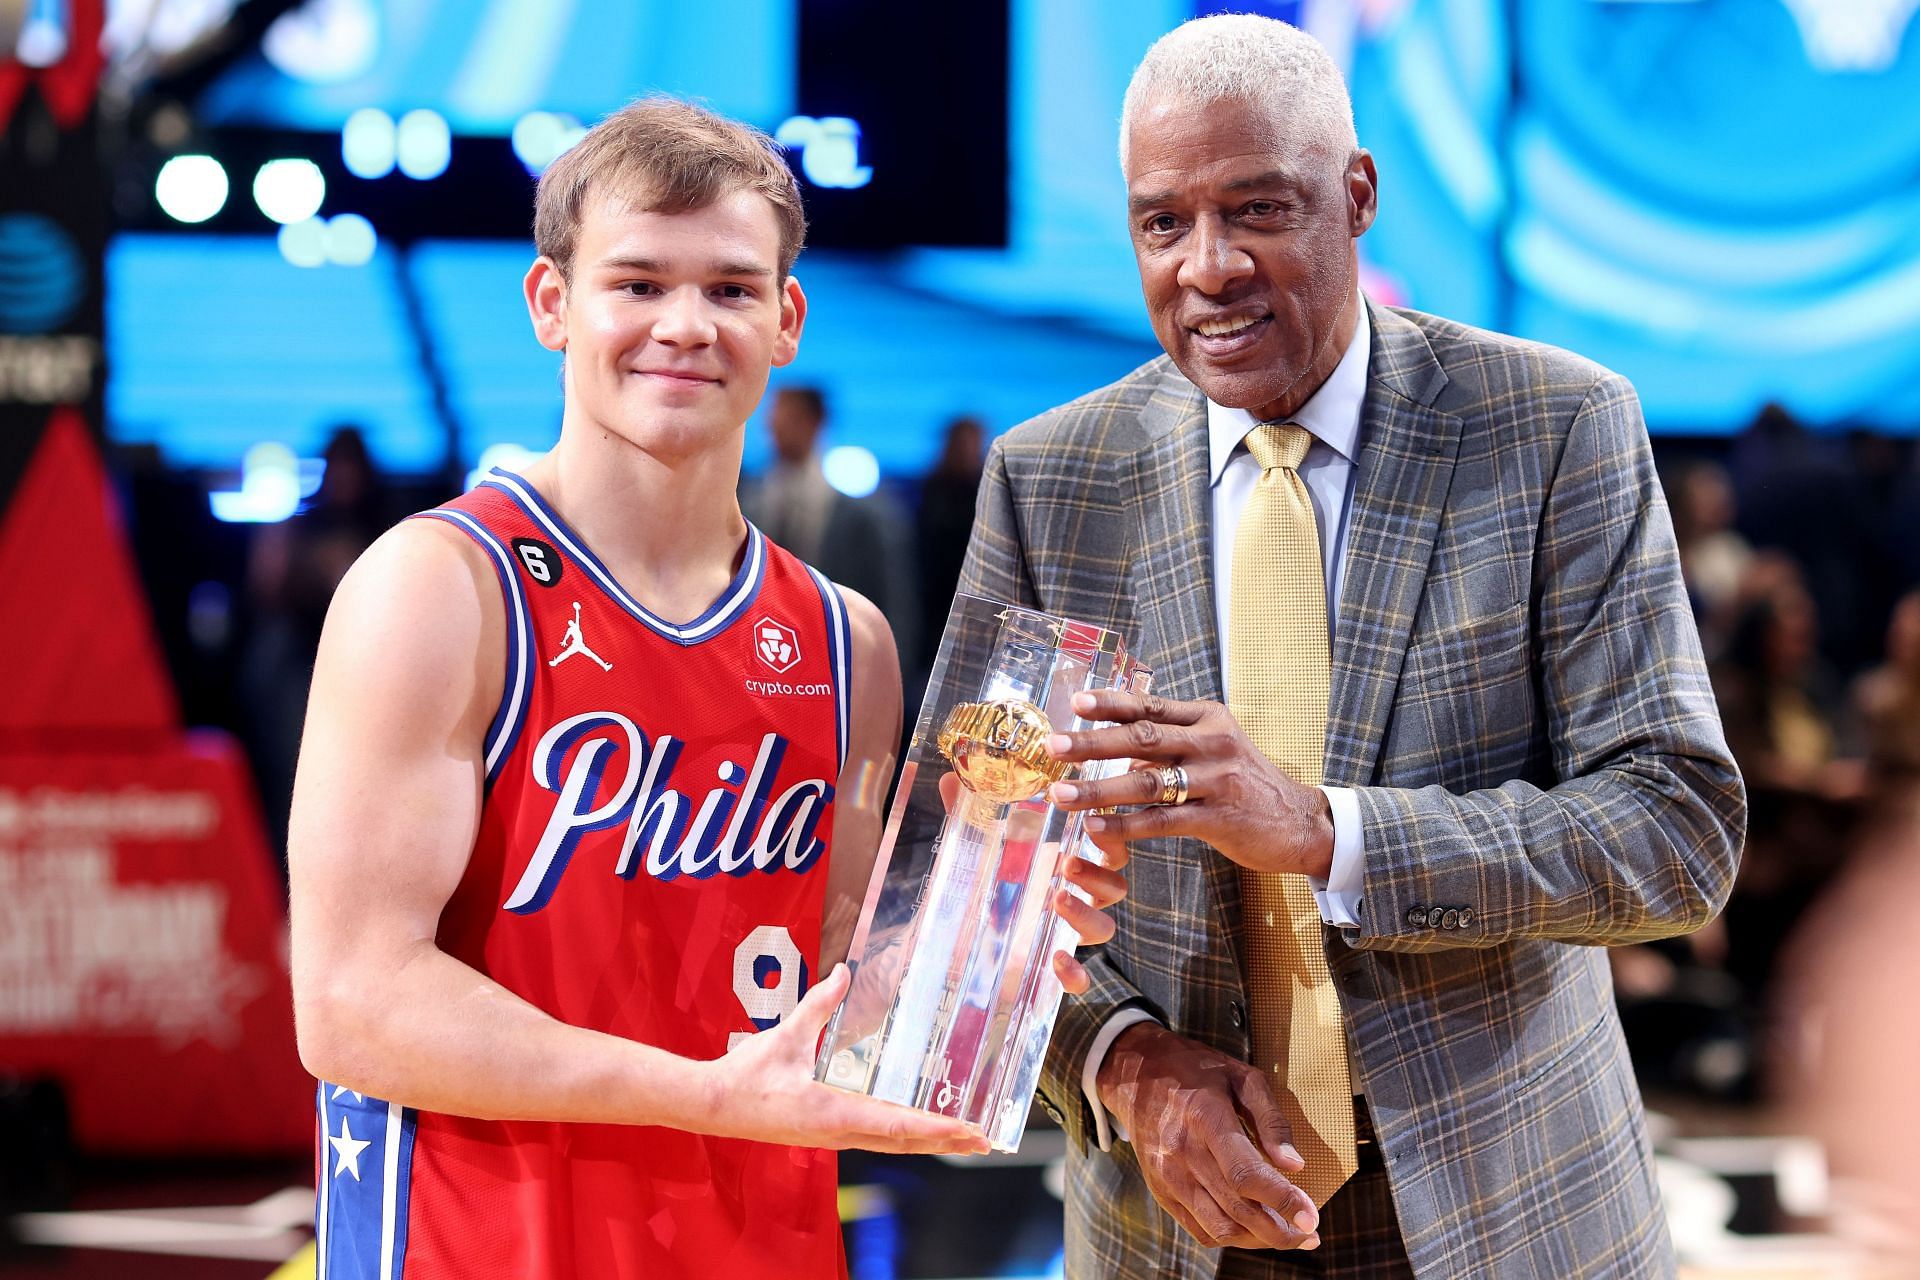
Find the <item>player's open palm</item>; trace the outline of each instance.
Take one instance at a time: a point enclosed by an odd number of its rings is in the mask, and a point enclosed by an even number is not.
[[[985,1138],[959,1121],[853,1093],[815,1081],[813,1074],[820,1034],[849,989],[849,970],[838,964],[777,1026],[746,1038],[715,1064],[716,1070],[711,1132],[792,1145],[839,1149],[856,1148],[895,1153],[981,1153],[989,1149]]]

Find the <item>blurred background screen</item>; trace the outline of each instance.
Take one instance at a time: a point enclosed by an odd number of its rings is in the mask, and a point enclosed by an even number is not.
[[[593,0],[425,0],[405,5],[381,5],[369,0],[336,0],[299,7],[274,25],[261,45],[225,72],[200,97],[199,113],[209,124],[269,126],[336,133],[356,110],[371,106],[395,113],[421,107],[439,111],[456,134],[505,137],[529,110],[557,111],[590,121],[627,102],[639,86],[702,99],[723,114],[768,124],[795,114],[798,76],[798,5],[780,0],[711,0],[695,5],[638,0],[610,3]]]
[[[336,0],[290,7],[244,54],[183,78],[182,95],[148,117],[163,138],[115,189],[119,227],[108,258],[109,434],[190,466],[238,468],[245,437],[264,429],[311,455],[327,422],[362,420],[380,464],[411,473],[465,471],[494,443],[545,444],[554,407],[512,283],[527,260],[531,177],[579,128],[644,88],[690,94],[788,140],[807,184],[812,250],[800,266],[819,320],[791,377],[836,390],[835,441],[869,451],[884,474],[910,474],[930,462],[938,421],[965,405],[1003,425],[1152,355],[1126,238],[1113,136],[1119,96],[1139,50],[1202,5],[1170,1],[1020,0],[978,7],[722,0],[697,6],[598,0],[391,4]],[[1363,243],[1373,296],[1572,347],[1631,377],[1656,434],[1731,434],[1771,401],[1814,424],[1910,433],[1920,418],[1920,113],[1920,63],[1885,29],[1817,3],[1595,0],[1302,3],[1245,5],[1310,25],[1350,66],[1361,136],[1382,171],[1382,217]],[[161,166],[189,146],[222,166],[232,191],[213,213],[182,223],[157,196]],[[181,272],[220,262],[224,288],[195,298]],[[1872,130],[1828,129],[1833,118],[1874,120]],[[164,335],[146,320],[186,308]],[[273,396],[254,385],[272,366]]]

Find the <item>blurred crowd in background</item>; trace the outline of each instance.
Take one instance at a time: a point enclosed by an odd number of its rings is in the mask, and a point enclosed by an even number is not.
[[[455,496],[456,485],[381,474],[357,426],[341,424],[325,444],[323,478],[296,515],[279,523],[232,525],[213,519],[198,477],[162,469],[145,449],[124,450],[118,468],[136,552],[163,648],[181,694],[184,721],[233,731],[244,743],[257,776],[271,840],[284,865],[286,820],[312,664],[331,595],[355,559],[393,522]],[[767,468],[742,478],[742,511],[770,537],[881,608],[893,630],[907,689],[917,696],[930,669],[964,557],[989,434],[981,419],[961,414],[946,424],[936,461],[924,474],[853,497],[830,484],[821,464],[830,424],[829,398],[816,387],[796,383],[769,396],[760,415],[773,445]]]
[[[1795,940],[1867,848],[1913,828],[1920,796],[1920,479],[1910,442],[1868,433],[1816,437],[1778,406],[1769,405],[1746,432],[1716,451],[1657,446],[1683,566],[1727,735],[1750,790],[1749,838],[1734,896],[1722,918],[1690,938],[1615,952],[1614,979],[1643,1083],[1737,1100],[1780,1092],[1802,1068],[1828,992],[1811,989],[1796,963]]]

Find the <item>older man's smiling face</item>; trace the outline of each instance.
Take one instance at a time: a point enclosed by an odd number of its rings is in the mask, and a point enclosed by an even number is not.
[[[1143,292],[1157,338],[1184,375],[1217,404],[1248,409],[1263,420],[1284,419],[1303,405],[1337,365],[1358,319],[1356,238],[1370,226],[1375,213],[1375,175],[1371,156],[1316,135],[1310,125],[1271,104],[1230,100],[1206,103],[1166,97],[1148,102],[1130,118],[1127,163],[1130,226]]]

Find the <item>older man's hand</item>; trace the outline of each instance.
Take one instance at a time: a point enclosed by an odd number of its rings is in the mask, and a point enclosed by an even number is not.
[[[1103,1061],[1096,1083],[1104,1105],[1125,1129],[1148,1186],[1159,1203],[1200,1243],[1210,1248],[1311,1249],[1319,1246],[1318,1213],[1309,1197],[1284,1175],[1304,1168],[1263,1072],[1153,1023],[1139,1023],[1122,1032]]]
[[[1126,759],[1135,762],[1133,770],[1111,778],[1055,784],[1049,797],[1063,809],[1085,811],[1124,806],[1147,806],[1121,814],[1090,814],[1086,827],[1104,849],[1132,840],[1171,836],[1199,837],[1238,865],[1260,872],[1294,872],[1325,878],[1331,868],[1333,837],[1331,814],[1323,791],[1291,780],[1253,745],[1226,707],[1216,702],[1186,702],[1114,691],[1075,694],[1074,711],[1088,720],[1112,722],[1113,726],[1051,736],[1048,747],[1059,758],[1072,761]],[[1183,767],[1188,778],[1188,797],[1180,804],[1161,804],[1162,765]]]

